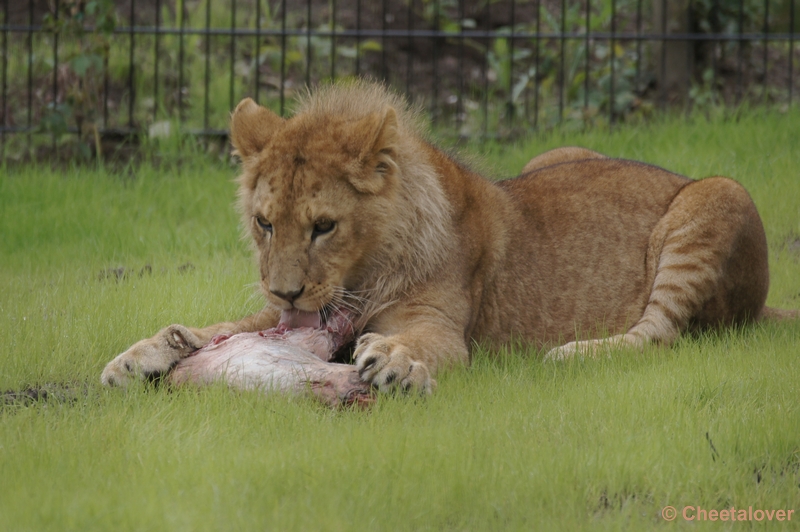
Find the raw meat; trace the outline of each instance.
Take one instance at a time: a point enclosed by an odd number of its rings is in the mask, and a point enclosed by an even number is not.
[[[327,362],[339,349],[353,339],[353,330],[349,314],[339,311],[318,328],[304,326],[293,328],[282,321],[278,327],[259,332],[215,336],[210,343],[178,363],[167,377],[169,382],[176,385],[188,383],[206,384],[222,380],[234,388],[302,394],[309,393],[331,406],[355,404],[361,406],[371,404],[374,399],[370,386],[362,381],[353,365]]]

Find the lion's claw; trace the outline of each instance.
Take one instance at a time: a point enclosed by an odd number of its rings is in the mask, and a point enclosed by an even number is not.
[[[363,381],[370,383],[382,392],[390,392],[398,389],[404,392],[411,392],[415,391],[424,394],[430,394],[437,384],[431,377],[426,365],[411,358],[408,348],[395,340],[375,333],[371,333],[360,337],[355,353],[356,365],[359,374]]]

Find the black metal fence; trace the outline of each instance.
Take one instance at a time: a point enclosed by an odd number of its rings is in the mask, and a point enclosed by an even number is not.
[[[747,102],[788,107],[797,101],[800,14],[795,0],[417,0],[0,0],[2,63],[2,144],[27,147],[75,142],[98,147],[100,139],[146,135],[159,136],[175,131],[224,136],[228,114],[240,98],[249,96],[281,113],[287,113],[294,93],[308,85],[346,76],[367,76],[385,81],[424,106],[438,126],[463,136],[501,136],[565,122],[579,126],[639,120],[665,109],[702,110]]]

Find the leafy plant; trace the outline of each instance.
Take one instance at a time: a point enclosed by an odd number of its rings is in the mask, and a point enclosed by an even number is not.
[[[69,130],[70,124],[74,123],[81,141],[81,152],[88,157],[89,150],[85,140],[92,139],[98,154],[101,150],[98,123],[104,73],[107,65],[112,36],[117,23],[113,0],[64,0],[58,4],[58,11],[45,14],[42,27],[56,37],[78,44],[68,51],[65,64],[58,74],[62,84],[61,91],[49,104],[40,124],[41,129],[50,133],[57,139]]]

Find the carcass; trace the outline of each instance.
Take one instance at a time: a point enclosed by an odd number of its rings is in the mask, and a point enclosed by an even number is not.
[[[167,376],[167,381],[175,386],[190,383],[201,385],[223,380],[232,388],[299,394],[311,394],[329,406],[353,405],[364,406],[371,404],[374,399],[370,386],[362,381],[353,365],[328,362],[338,350],[352,341],[354,334],[350,314],[340,310],[333,313],[325,323],[314,322],[299,316],[301,312],[286,313],[277,327],[265,331],[215,336],[210,343],[179,362]]]

